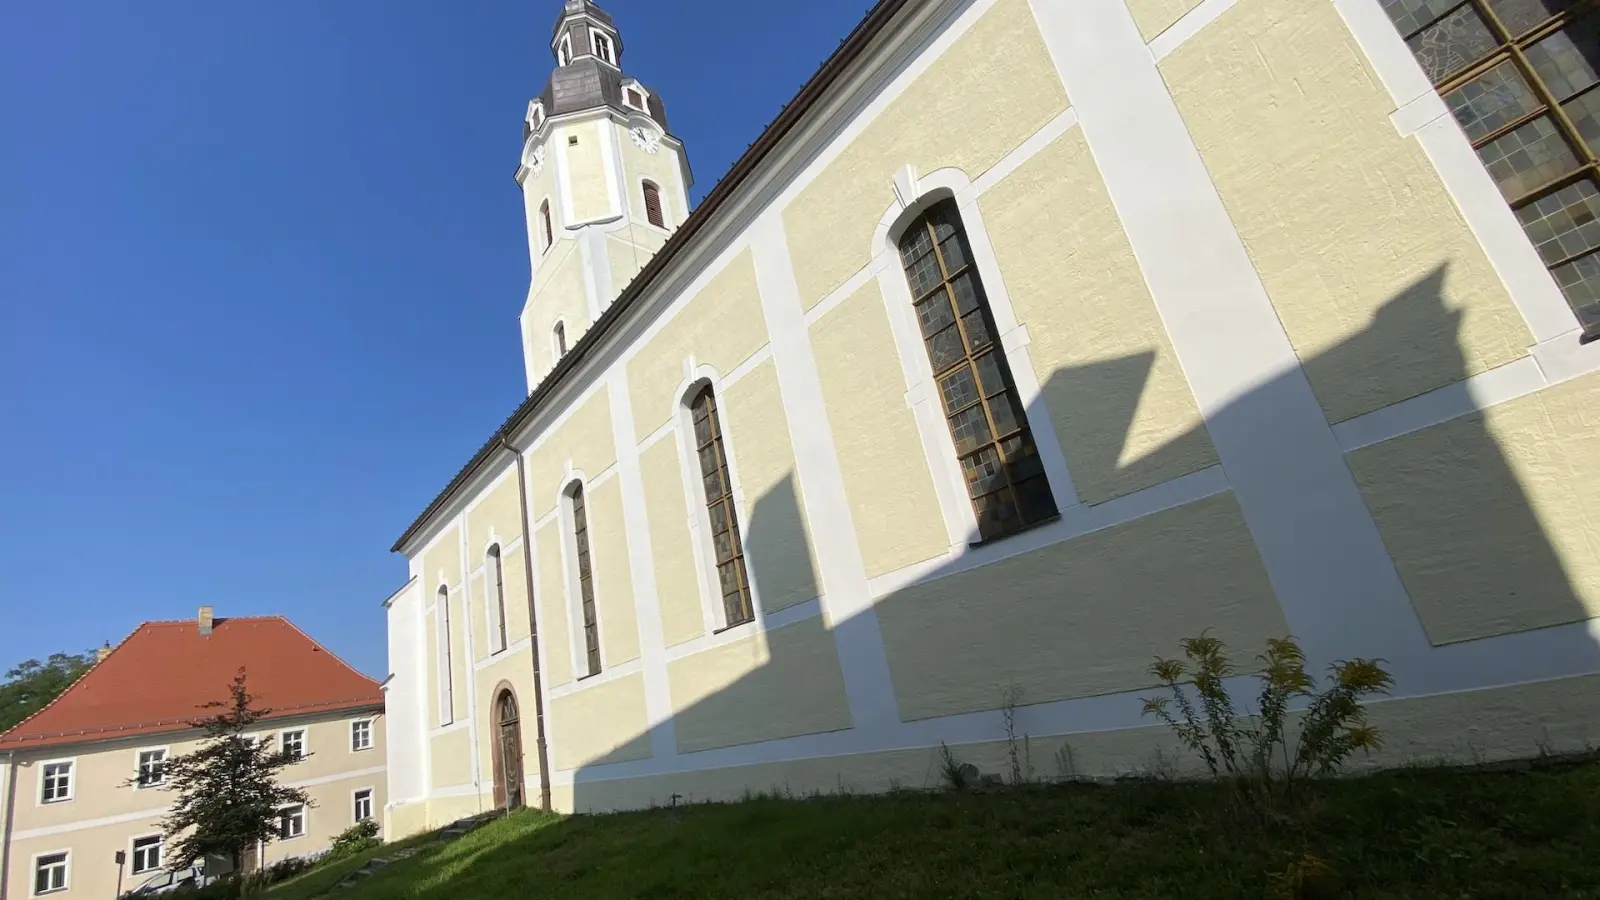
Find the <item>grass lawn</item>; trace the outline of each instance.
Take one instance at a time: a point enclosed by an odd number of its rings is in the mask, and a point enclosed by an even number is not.
[[[1267,824],[1228,811],[1217,785],[1158,782],[1065,785],[981,794],[911,794],[746,802],[599,816],[564,817],[523,811],[450,843],[431,847],[333,896],[345,900],[521,898],[937,898],[941,897],[1138,898],[1481,898],[1600,898],[1600,763],[1544,765],[1518,772],[1406,771],[1312,785],[1299,812]],[[1338,884],[1285,893],[1279,878],[1309,854],[1326,861]],[[273,888],[267,900],[308,900],[320,891],[309,877]]]

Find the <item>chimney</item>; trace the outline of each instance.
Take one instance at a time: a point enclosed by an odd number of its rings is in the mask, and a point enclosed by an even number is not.
[[[112,653],[112,649],[108,643],[104,646],[96,650],[96,662],[102,662]]]
[[[213,630],[214,610],[212,606],[203,606],[198,609],[197,623],[200,635],[210,635]]]

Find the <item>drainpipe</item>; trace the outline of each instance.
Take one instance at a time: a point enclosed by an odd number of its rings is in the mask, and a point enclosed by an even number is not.
[[[7,780],[5,791],[5,807],[3,821],[0,825],[0,900],[5,900],[8,894],[8,886],[10,874],[10,863],[13,826],[13,817],[17,780],[16,753],[13,751],[6,754]]]
[[[536,746],[540,783],[540,809],[550,812],[552,805],[541,664],[535,603],[533,558],[531,552],[532,536],[527,497],[525,462],[522,454],[511,445],[507,437],[502,435],[500,442],[502,447],[513,455],[517,469],[519,506],[523,536],[522,548],[524,560],[525,582],[530,628],[530,649],[532,656],[533,686],[536,732]]]

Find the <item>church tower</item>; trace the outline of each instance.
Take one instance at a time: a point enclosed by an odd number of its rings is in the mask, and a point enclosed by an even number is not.
[[[620,293],[688,215],[688,188],[693,183],[681,142],[669,134],[662,98],[622,69],[624,41],[611,16],[590,0],[565,0],[550,45],[556,66],[543,90],[527,107],[521,162],[515,175],[525,202],[532,280],[520,319],[528,389],[530,393]]]

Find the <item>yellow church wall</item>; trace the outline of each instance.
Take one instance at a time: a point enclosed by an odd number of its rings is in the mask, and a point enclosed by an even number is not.
[[[1026,0],[1000,0],[880,113],[784,210],[783,219],[802,303],[809,310],[871,260],[873,232],[893,199],[894,174],[909,163],[920,173],[956,166],[974,180],[1067,107],[1068,101]]]
[[[652,755],[646,711],[643,675],[634,674],[606,681],[550,700],[552,766],[560,771],[648,758]]]
[[[592,565],[600,624],[600,636],[607,666],[615,666],[640,658],[640,645],[628,544],[625,529],[620,479],[613,478],[586,491],[585,501],[588,518]]]
[[[1600,615],[1600,546],[1593,513],[1600,503],[1600,374],[1593,374],[1354,452],[1347,458],[1432,642],[1438,644],[1475,639],[1584,620]]]
[[[556,129],[554,140],[564,155],[567,171],[567,180],[574,220],[571,224],[594,221],[618,214],[611,201],[609,185],[612,175],[606,167],[607,154],[602,151],[603,144],[608,138],[602,129],[613,128],[609,120],[565,123]],[[571,145],[570,140],[575,137],[578,143]]]
[[[1028,351],[1080,499],[1092,505],[1217,464],[1218,460],[1198,408],[1081,130],[1075,129],[1063,135],[982,196],[983,215],[1015,312],[1031,337]]]
[[[811,338],[825,405],[852,516],[868,577],[879,576],[940,555],[947,551],[949,540],[913,416],[905,401],[906,384],[877,283],[872,281],[812,325]]]
[[[1128,6],[1142,35],[1146,41],[1151,40],[1174,24],[1190,11],[1199,6],[1202,0],[1127,0]]]
[[[658,601],[665,646],[671,647],[702,636],[705,630],[698,577],[696,573],[677,441],[667,437],[640,452],[640,463],[653,557]]]
[[[648,435],[668,421],[677,399],[674,395],[685,376],[684,358],[692,356],[697,364],[709,364],[724,376],[767,344],[768,339],[752,258],[748,250],[739,253],[675,314],[660,331],[649,340],[627,364],[637,435]]]
[[[609,387],[602,385],[585,399],[578,402],[576,409],[559,425],[543,435],[530,454],[529,470],[532,518],[542,518],[554,509],[565,486],[566,465],[570,461],[573,470],[593,479],[612,466],[617,458],[609,401]]]
[[[1330,422],[1340,422],[1524,356],[1531,337],[1502,285],[1416,140],[1400,136],[1388,117],[1395,107],[1331,3],[1297,0],[1243,0],[1164,59],[1159,66]]]
[[[638,226],[632,226],[607,237],[606,245],[614,292],[620,295],[649,261],[664,242],[664,238],[657,233]]]
[[[552,334],[556,323],[562,323],[568,347],[573,347],[586,331],[589,323],[589,312],[582,257],[576,240],[563,240],[558,239],[540,264],[530,296],[530,305],[524,324],[529,333],[529,341],[542,370],[548,372],[556,363]]]
[[[453,525],[440,534],[437,540],[423,553],[418,573],[419,580],[428,586],[428,603],[439,586],[447,586],[453,590],[462,577],[460,557],[460,531]]]
[[[430,785],[435,790],[461,786],[472,783],[472,759],[470,734],[464,726],[463,727],[430,737]]]
[[[1349,770],[1360,771],[1437,762],[1480,763],[1532,757],[1542,752],[1578,753],[1600,744],[1600,676],[1590,675],[1448,694],[1369,703],[1369,720],[1382,731],[1384,745],[1369,755],[1352,756]],[[555,794],[564,811],[599,812],[667,805],[675,793],[682,802],[734,802],[753,790],[805,796],[814,793],[875,793],[901,789],[942,789],[938,773],[940,747],[811,758],[579,784]],[[1201,765],[1178,744],[1169,729],[1153,726],[1057,736],[1029,735],[1030,753],[1036,776],[1045,779],[1200,773]],[[974,764],[983,773],[1001,775],[1009,772],[1008,745],[1000,741],[952,745],[956,759]]]
[[[668,675],[679,752],[690,752],[851,728],[847,696],[833,637],[818,616],[669,662]]]
[[[763,609],[770,613],[815,598],[820,592],[820,581],[809,523],[801,496],[786,414],[774,363],[769,360],[756,367],[726,390],[724,413],[744,500],[739,512],[746,540],[746,548]]]
[[[521,546],[514,550],[502,553],[504,574],[505,608],[508,646],[528,637],[531,632],[528,613],[526,564]]]
[[[483,565],[485,554],[492,540],[496,540],[504,547],[522,533],[521,506],[518,495],[518,482],[512,465],[506,475],[468,510],[465,517],[468,537],[468,551],[469,565],[474,568]]]
[[[535,597],[542,632],[541,636],[544,655],[541,659],[545,684],[552,688],[568,683],[573,678],[571,638],[562,555],[562,524],[557,519],[536,530],[538,581]]]
[[[902,717],[909,720],[999,708],[1009,687],[1016,687],[1024,704],[1120,692],[1151,684],[1147,666],[1156,656],[1176,653],[1179,640],[1208,631],[1227,642],[1240,660],[1254,658],[1269,638],[1288,634],[1288,628],[1235,498],[1225,493],[974,569],[920,583],[878,600],[877,613]]]

